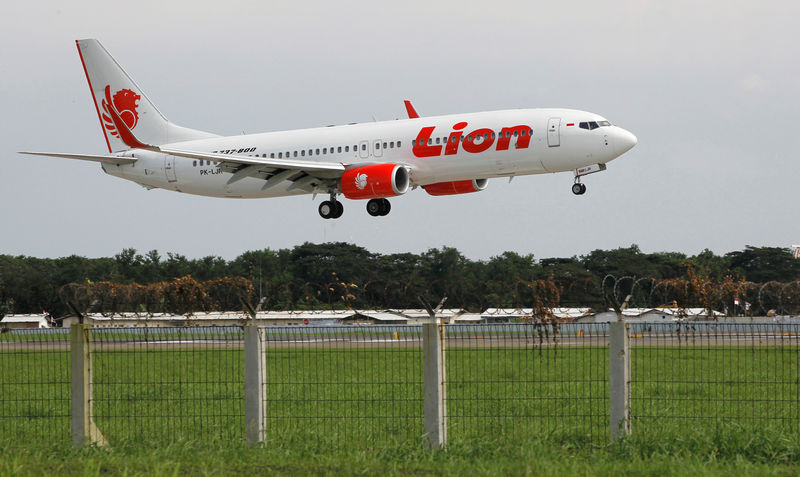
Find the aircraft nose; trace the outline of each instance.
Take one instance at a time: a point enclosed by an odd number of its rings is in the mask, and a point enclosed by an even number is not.
[[[638,142],[637,136],[626,130],[621,128],[617,128],[618,130],[614,142],[615,147],[617,154],[621,155],[626,152],[633,148]]]

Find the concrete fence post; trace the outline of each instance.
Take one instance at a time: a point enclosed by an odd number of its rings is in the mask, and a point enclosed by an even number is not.
[[[259,328],[255,323],[249,322],[244,327],[245,389],[245,412],[246,440],[249,446],[264,441],[265,437],[265,398],[266,394],[265,369],[265,357],[263,337],[264,328]]]
[[[75,324],[70,327],[71,341],[71,417],[72,437],[74,445],[79,446],[90,444],[105,445],[106,441],[93,421],[92,402],[92,363],[90,335],[92,326],[88,324]]]
[[[438,319],[434,322],[423,324],[424,393],[424,409],[425,431],[427,438],[427,444],[429,448],[434,449],[445,447],[447,441],[446,404],[445,344],[445,327]]]
[[[609,351],[609,398],[610,436],[612,440],[631,433],[630,402],[631,397],[630,360],[630,332],[628,323],[621,321],[609,323],[610,342]]]

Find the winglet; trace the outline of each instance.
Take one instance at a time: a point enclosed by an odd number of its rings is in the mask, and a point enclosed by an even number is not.
[[[418,114],[409,100],[404,100],[404,102],[409,118],[412,119],[419,118]]]

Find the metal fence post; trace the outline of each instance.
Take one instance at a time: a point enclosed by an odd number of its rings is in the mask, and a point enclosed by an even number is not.
[[[249,322],[244,326],[245,389],[245,415],[246,437],[249,446],[264,441],[265,437],[265,358],[263,338],[263,329],[258,327],[255,323]]]
[[[71,326],[70,332],[71,336],[71,422],[73,443],[78,447],[88,443],[100,445],[105,445],[106,441],[93,421],[92,408],[92,362],[90,335],[92,326],[88,324],[76,324]]]
[[[445,362],[445,327],[438,319],[434,322],[423,324],[424,395],[425,432],[427,437],[427,444],[430,449],[443,448],[446,444],[446,385]]]
[[[630,404],[631,391],[630,382],[630,357],[629,324],[622,321],[609,323],[610,342],[609,349],[609,374],[610,436],[612,440],[631,433]]]

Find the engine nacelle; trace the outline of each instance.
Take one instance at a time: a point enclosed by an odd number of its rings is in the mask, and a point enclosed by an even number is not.
[[[347,170],[343,173],[341,180],[341,189],[344,196],[349,199],[371,199],[391,197],[406,193],[409,187],[409,174],[406,168],[400,165],[387,163],[363,166]]]
[[[485,189],[489,179],[475,179],[473,180],[468,180],[445,182],[436,183],[423,186],[426,192],[434,196],[452,195],[468,193],[480,191]]]

